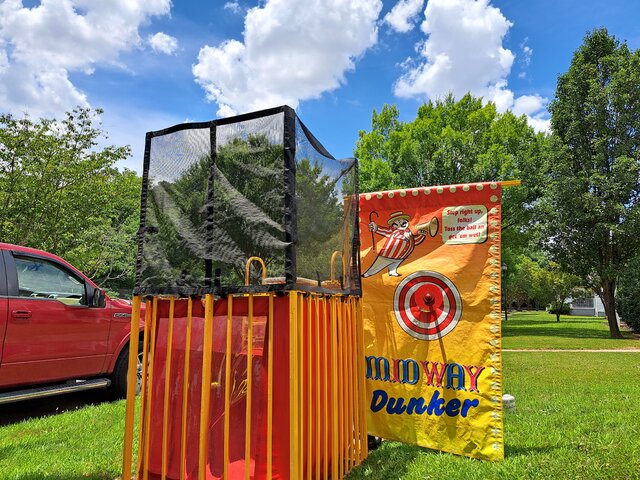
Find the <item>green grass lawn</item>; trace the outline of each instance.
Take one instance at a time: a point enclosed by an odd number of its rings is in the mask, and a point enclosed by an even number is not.
[[[516,396],[516,411],[505,415],[506,459],[501,463],[488,463],[393,442],[386,442],[349,476],[349,480],[422,479],[513,479],[528,478],[551,479],[640,479],[640,353],[622,352],[604,353],[582,352],[505,352],[503,358],[505,392]],[[121,471],[125,401],[87,406],[79,410],[24,421],[0,427],[0,480],[18,480],[54,479],[59,480],[114,479]],[[553,316],[543,313],[519,313],[510,316],[504,327],[503,348],[626,348],[640,346],[640,340],[610,340],[604,319],[566,317],[558,324]]]
[[[121,473],[125,404],[124,400],[117,402],[107,402],[56,415],[27,420],[22,422],[0,427],[0,480],[30,480],[51,479],[62,480],[113,479]]]
[[[625,339],[611,339],[606,318],[594,317],[561,316],[561,321],[557,323],[555,315],[544,312],[518,312],[509,314],[508,321],[502,321],[503,349],[615,349],[640,348],[640,340],[628,332],[623,332]]]
[[[503,360],[505,392],[513,394],[516,399],[516,411],[505,415],[505,461],[501,463],[489,463],[392,442],[385,442],[378,450],[371,452],[369,459],[349,476],[349,480],[370,479],[381,480],[390,479],[445,479],[449,480],[492,479],[631,479],[640,477],[640,353],[505,352]]]

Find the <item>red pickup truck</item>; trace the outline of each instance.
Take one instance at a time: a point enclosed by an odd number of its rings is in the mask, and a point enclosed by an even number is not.
[[[8,244],[0,243],[0,404],[21,400],[96,388],[109,388],[115,397],[124,397],[126,393],[130,325],[132,308],[129,301],[111,298],[91,280],[64,260],[54,255],[40,250]],[[139,350],[142,336],[139,331],[136,344]],[[141,374],[141,363],[139,359],[138,378]]]

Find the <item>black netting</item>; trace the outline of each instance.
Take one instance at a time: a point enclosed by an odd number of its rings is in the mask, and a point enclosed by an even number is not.
[[[137,293],[176,293],[229,292],[300,288],[359,293],[357,234],[357,164],[355,160],[335,160],[297,118],[289,106],[275,109],[212,122],[181,125],[147,135],[136,289]],[[261,279],[259,267],[250,269],[250,288],[245,287],[245,267],[250,257],[257,257],[265,263],[267,279]]]
[[[337,160],[328,153],[324,149],[298,119],[296,119],[296,195],[298,238],[296,251],[298,276],[312,280],[333,288],[348,289],[355,288],[353,270],[353,261],[352,250],[355,215],[353,200],[355,196],[355,159]]]
[[[270,276],[285,277],[284,262],[286,245],[284,218],[284,191],[283,174],[284,168],[283,143],[283,113],[220,126],[216,128],[216,160],[214,168],[214,204],[215,246],[213,251],[214,267],[221,269],[221,285],[244,285],[246,260],[255,255],[265,261]]]
[[[146,199],[146,217],[143,210],[142,229],[143,240],[141,250],[142,260],[138,265],[138,286],[144,289],[156,289],[160,287],[167,292],[195,288],[205,283],[205,265],[202,259],[206,257],[206,209],[208,186],[208,173],[211,163],[210,127],[201,128],[188,128],[151,138],[146,165],[148,176],[143,195]]]

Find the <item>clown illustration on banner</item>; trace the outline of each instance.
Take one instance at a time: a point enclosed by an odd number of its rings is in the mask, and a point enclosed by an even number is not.
[[[500,460],[504,457],[502,410],[502,379],[500,339],[500,264],[501,184],[485,183],[421,188],[362,194],[360,198],[360,226],[363,287],[368,426],[369,434],[481,459]]]

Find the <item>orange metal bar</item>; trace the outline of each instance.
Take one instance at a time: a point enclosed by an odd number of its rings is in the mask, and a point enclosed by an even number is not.
[[[336,479],[340,478],[339,473],[339,420],[338,414],[339,410],[339,401],[337,375],[338,362],[337,335],[338,335],[337,326],[336,298],[332,296],[329,301],[330,303],[330,320],[331,338],[330,342],[331,348],[331,380],[332,404],[335,408],[332,408],[332,452],[331,459],[332,473],[331,478]]]
[[[133,435],[135,410],[135,400],[136,380],[138,335],[140,322],[140,310],[141,300],[140,296],[134,296],[133,299],[129,348],[129,360],[127,380],[127,390],[124,443],[123,460],[123,479],[131,479]],[[135,338],[135,344],[133,343]]]
[[[299,426],[300,444],[298,450],[298,474],[295,478],[303,478],[304,458],[304,429],[305,425],[304,418],[304,408],[303,404],[304,400],[304,358],[303,354],[304,350],[303,331],[303,316],[304,314],[303,295],[298,293],[298,314],[297,323],[298,345],[297,355],[298,371],[298,404]]]
[[[304,320],[305,326],[305,330],[307,337],[307,350],[306,354],[307,370],[307,395],[306,399],[307,409],[307,456],[306,460],[307,470],[307,479],[311,480],[312,476],[312,468],[314,464],[312,455],[313,439],[312,433],[313,429],[313,422],[312,379],[312,337],[311,331],[312,321],[311,296],[308,295],[306,305],[306,314]]]
[[[329,382],[330,360],[329,355],[329,343],[327,331],[328,324],[327,319],[327,300],[324,296],[322,299],[323,308],[323,312],[321,328],[322,332],[323,360],[323,403],[322,401],[323,410],[323,476],[325,480],[329,479],[329,414],[328,410],[330,385]]]
[[[315,399],[315,434],[316,447],[315,454],[315,478],[319,480],[320,478],[320,467],[321,457],[320,442],[321,444],[320,420],[321,416],[320,411],[321,406],[320,401],[320,389],[322,384],[320,381],[320,356],[322,345],[321,347],[320,334],[320,313],[319,300],[317,295],[314,295],[315,325],[315,331],[314,335],[315,343]]]
[[[274,293],[269,293],[269,300],[268,327],[268,334],[267,383],[267,387],[268,391],[267,396],[267,477],[268,479],[272,478],[272,462],[273,452],[272,448],[273,442],[273,430],[272,426],[273,422],[273,341],[273,332],[274,328],[273,324],[274,320]]]
[[[198,465],[198,476],[199,480],[206,480],[207,447],[210,404],[211,382],[211,365],[212,353],[213,331],[213,320],[214,298],[212,294],[207,294],[205,297],[205,305],[203,353],[202,366],[201,395],[199,436]]]
[[[349,312],[348,305],[349,299],[345,298],[342,303],[342,322],[344,335],[342,342],[344,350],[344,377],[345,381],[344,386],[344,467],[345,476],[351,469],[351,437],[352,433],[351,424],[351,371],[349,364],[351,360],[349,345],[351,336],[349,332]]]
[[[352,297],[350,300],[351,323],[353,335],[352,340],[352,348],[353,356],[352,360],[354,377],[353,381],[354,391],[353,403],[354,413],[354,428],[355,444],[354,460],[358,465],[361,460],[361,446],[362,438],[360,428],[360,419],[358,399],[360,398],[360,389],[357,362],[358,358],[356,322],[355,301]]]
[[[154,369],[154,361],[157,343],[157,319],[158,299],[155,295],[152,302],[151,335],[149,346],[149,367],[148,380],[147,407],[144,413],[144,423],[146,427],[144,434],[143,479],[148,480],[149,462],[150,438],[150,424],[152,405]]]
[[[297,292],[291,292],[289,302],[289,375],[290,399],[290,479],[298,479],[298,448],[300,439],[298,429],[298,379],[297,358],[298,338],[297,331],[298,307]]]
[[[344,468],[345,452],[345,429],[346,423],[345,406],[345,384],[346,380],[344,375],[345,369],[344,355],[345,355],[343,316],[342,314],[343,306],[342,298],[338,297],[336,300],[336,319],[338,331],[338,366],[337,372],[338,380],[337,384],[339,389],[338,393],[339,403],[338,422],[339,420],[339,429],[338,433],[339,437],[339,478],[343,478],[345,474]]]
[[[516,186],[520,186],[521,184],[521,180],[508,180],[499,182],[500,183],[502,188],[504,188]]]
[[[223,463],[223,479],[228,480],[229,454],[229,441],[230,419],[231,382],[231,366],[232,324],[233,295],[228,295],[227,300],[228,306],[226,332],[226,347],[225,370],[225,395],[224,414]]]
[[[350,340],[348,312],[348,298],[345,298],[342,304],[343,312],[343,319],[344,337],[343,341],[344,349],[344,368],[343,375],[344,375],[345,405],[345,474],[349,472],[351,468],[351,456],[350,456],[352,432],[351,425],[351,411],[350,407],[351,395],[351,378],[349,365],[350,361],[350,351],[349,344]]]
[[[162,457],[161,480],[165,480],[166,478],[167,461],[168,435],[169,400],[170,388],[170,383],[172,348],[173,327],[174,321],[175,297],[171,297],[170,299],[168,331],[167,338],[167,348],[165,370],[165,384],[163,404],[162,448]]]
[[[184,480],[186,473],[186,450],[188,403],[189,372],[190,364],[191,339],[192,325],[193,299],[189,296],[187,310],[187,322],[185,344],[184,373],[182,400],[182,412],[181,435],[180,458],[181,463],[180,474],[180,480]]]
[[[145,409],[148,408],[146,405],[147,373],[149,338],[151,319],[151,307],[150,302],[146,301],[145,304],[145,318],[143,342],[142,376],[141,381],[141,390],[139,430],[137,467],[136,471],[140,472],[142,467],[143,449],[143,442],[145,429],[148,429],[148,424],[145,424],[144,417]]]
[[[260,264],[262,268],[261,275],[262,280],[265,280],[267,271],[265,262],[262,258],[255,256],[251,256],[247,261],[245,265],[245,285],[248,286],[250,279],[250,267],[252,262],[256,261]]]
[[[355,417],[357,410],[355,403],[356,393],[356,389],[355,384],[356,380],[355,367],[355,350],[353,347],[353,343],[355,336],[353,321],[352,298],[349,298],[347,305],[348,331],[348,346],[349,354],[348,358],[349,392],[349,422],[348,426],[349,430],[349,448],[350,470],[357,465],[356,451],[357,431],[355,427]]]
[[[244,466],[245,480],[250,480],[251,452],[251,419],[252,397],[253,344],[253,294],[248,294],[248,321],[247,344],[247,368],[246,381],[247,387],[246,402],[245,425],[245,451]]]
[[[357,318],[356,318],[358,337],[358,352],[357,356],[358,370],[358,377],[360,384],[360,390],[359,407],[362,437],[362,455],[360,461],[364,461],[368,455],[368,443],[366,440],[368,429],[367,430],[366,403],[365,367],[364,360],[364,335],[363,322],[362,303],[361,298],[356,298],[356,306]]]

